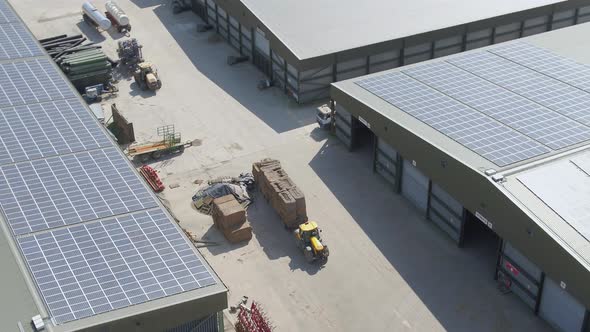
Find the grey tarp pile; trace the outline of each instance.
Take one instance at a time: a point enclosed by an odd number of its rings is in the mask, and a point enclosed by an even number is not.
[[[211,205],[214,199],[228,195],[234,196],[239,203],[245,208],[252,203],[252,199],[247,191],[253,186],[253,176],[248,173],[242,173],[239,177],[233,178],[226,178],[209,181],[209,185],[199,190],[192,198],[192,200],[196,208],[201,212],[209,215],[211,211]]]

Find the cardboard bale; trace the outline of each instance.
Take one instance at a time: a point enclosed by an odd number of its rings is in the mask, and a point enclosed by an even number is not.
[[[294,199],[296,203],[296,208],[298,216],[299,215],[306,215],[306,204],[305,197],[303,193],[298,187],[295,186],[291,188],[290,187],[289,192]]]
[[[296,202],[295,200],[289,192],[290,191],[285,191],[278,193],[277,200],[277,210],[287,213],[296,213]]]
[[[234,199],[226,201],[220,204],[214,204],[213,214],[214,224],[219,228],[226,228],[241,224],[246,220],[246,215],[245,210],[238,201]]]
[[[214,206],[217,206],[222,204],[228,202],[236,200],[234,196],[230,194],[214,199],[213,202]]]
[[[274,192],[278,193],[289,189],[295,186],[295,185],[291,179],[287,176],[286,177],[282,177],[275,180],[275,181],[271,182],[271,186]]]
[[[250,240],[252,237],[252,229],[249,222],[246,221],[241,224],[233,227],[223,229],[223,233],[227,240],[233,244],[241,242]]]

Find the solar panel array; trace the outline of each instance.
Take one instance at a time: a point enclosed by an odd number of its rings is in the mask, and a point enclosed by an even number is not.
[[[189,242],[159,205],[155,197],[143,182],[66,80],[35,40],[5,0],[0,1],[0,118],[0,222],[6,222],[24,258],[54,324],[61,324],[109,311],[216,284],[213,275]]]
[[[100,149],[9,165],[0,168],[0,203],[4,210],[8,222],[14,233],[18,235],[105,217],[156,207],[155,199],[144,188],[140,180],[113,147],[106,149]]]
[[[359,80],[355,83],[403,111],[413,116],[500,167],[506,166],[585,142],[590,140],[590,91],[584,91],[583,81],[574,81],[573,70],[590,73],[590,68],[521,42],[507,46],[451,57],[444,61],[432,62]],[[532,49],[534,54],[528,57]]]
[[[526,98],[516,94],[499,84],[495,84],[447,62],[436,62],[404,71],[408,75],[447,95],[448,96],[481,112],[493,119],[553,149],[560,149],[590,139],[590,131],[588,127]]]
[[[2,82],[0,93],[0,108],[8,106],[14,106],[69,98],[73,98],[77,95],[72,88],[68,85],[63,76],[59,73],[54,65],[46,58],[40,58],[24,61],[18,61],[0,64],[0,82]]]
[[[75,99],[25,105],[0,109],[0,165],[52,156],[102,147],[111,147],[110,141],[99,128],[92,123],[92,115],[88,113],[80,101]]]
[[[12,22],[19,22],[19,21],[14,11],[8,4],[6,1],[0,1],[0,24]]]
[[[152,210],[51,231],[18,239],[20,245],[52,315],[57,324],[144,302],[214,284],[215,280],[211,277],[206,268],[161,210]]]
[[[3,25],[0,25],[0,60],[16,58],[31,57],[43,55],[43,52],[38,44],[28,32],[21,24],[7,24]]]

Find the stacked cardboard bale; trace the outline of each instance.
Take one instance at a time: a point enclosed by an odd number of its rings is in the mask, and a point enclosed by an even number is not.
[[[249,240],[252,236],[252,230],[250,225],[246,218],[246,211],[236,199],[233,195],[226,195],[213,200],[213,205],[212,214],[214,223],[217,228],[222,231],[227,240],[232,243],[236,243]]]
[[[258,183],[260,190],[266,199],[277,212],[286,226],[290,228],[295,228],[301,223],[307,221],[305,198],[303,193],[290,178],[282,167],[278,160],[270,159],[265,159],[261,161],[254,163],[252,172],[256,183]]]

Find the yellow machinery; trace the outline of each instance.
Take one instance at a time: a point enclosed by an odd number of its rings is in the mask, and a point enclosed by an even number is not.
[[[138,64],[134,73],[134,79],[141,89],[144,90],[149,89],[153,91],[160,89],[162,85],[161,81],[159,78],[157,71],[154,67],[150,62],[142,62]]]
[[[328,247],[322,241],[320,234],[321,231],[318,227],[317,222],[309,221],[300,225],[294,232],[295,238],[298,246],[304,253],[305,257],[308,262],[312,262],[318,260],[325,264],[328,260],[329,252]]]

